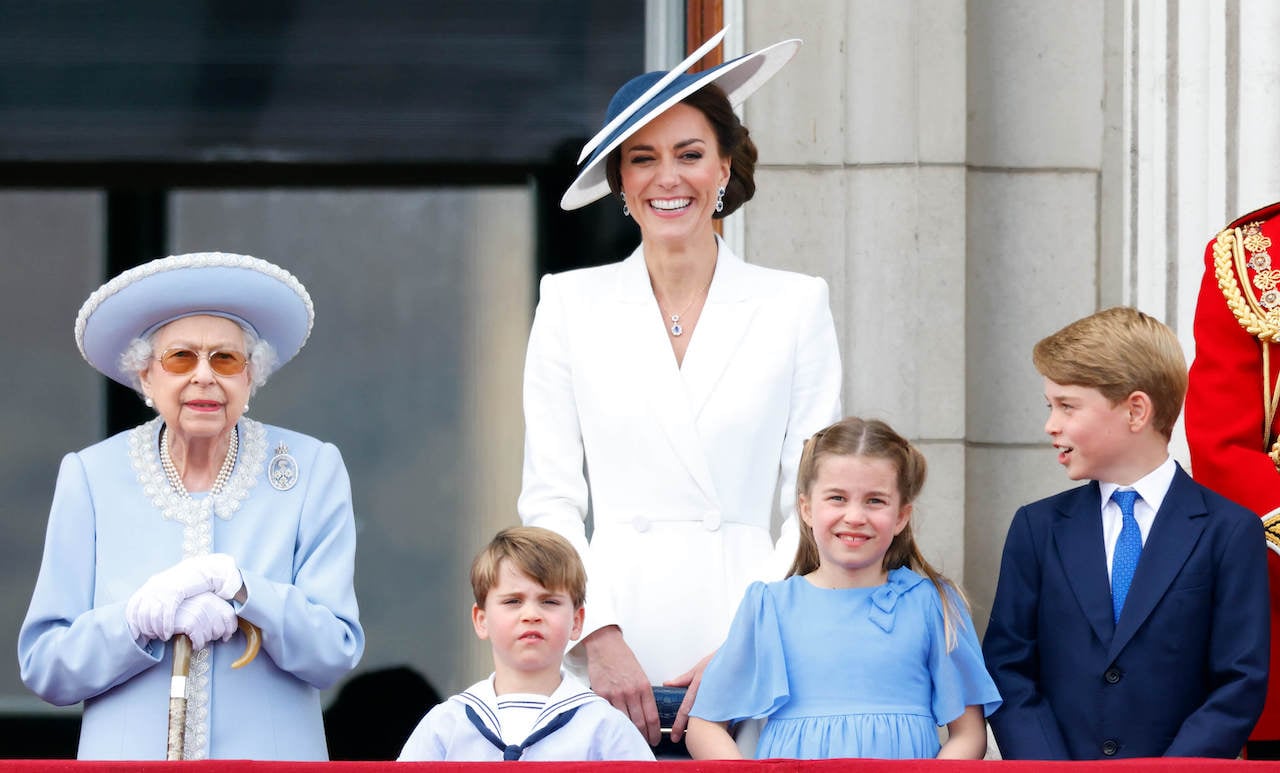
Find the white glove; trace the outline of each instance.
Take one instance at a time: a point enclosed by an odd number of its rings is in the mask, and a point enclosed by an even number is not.
[[[231,599],[242,587],[243,581],[234,559],[226,554],[208,554],[187,559],[151,577],[130,597],[125,610],[126,619],[135,638],[143,636],[149,639],[168,640],[173,635],[175,615],[180,604],[188,598],[210,591],[222,599]]]
[[[204,592],[188,598],[182,602],[176,610],[174,624],[174,633],[184,633],[191,639],[193,650],[197,651],[216,640],[228,641],[237,629],[237,620],[232,605],[212,592]]]

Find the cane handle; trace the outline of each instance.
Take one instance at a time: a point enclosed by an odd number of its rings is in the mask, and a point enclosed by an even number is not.
[[[238,625],[246,639],[246,647],[242,656],[231,664],[232,668],[238,669],[250,663],[258,654],[261,644],[261,631],[257,626],[242,618],[238,618]]]
[[[178,634],[173,637],[173,660],[170,693],[170,707],[166,759],[171,760],[182,760],[185,751],[186,699],[186,682],[189,672],[193,644],[186,634]],[[241,657],[232,664],[232,668],[239,668],[251,662],[259,652],[261,643],[261,633],[258,627],[242,618],[238,618],[238,626],[246,638],[246,648]]]

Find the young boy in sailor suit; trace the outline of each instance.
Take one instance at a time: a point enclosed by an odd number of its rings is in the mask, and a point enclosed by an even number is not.
[[[433,708],[416,727],[401,752],[400,761],[471,761],[654,760],[651,749],[630,719],[560,668],[567,645],[581,635],[587,576],[573,545],[554,532],[539,527],[515,527],[500,531],[472,563],[471,578],[475,601],[471,617],[477,636],[491,642],[494,659],[494,674]]]
[[[1035,345],[1033,360],[1043,378],[1049,416],[1044,427],[1069,478],[1085,484],[1018,509],[1009,530],[983,649],[987,666],[1005,702],[989,719],[1003,758],[1080,760],[1134,757],[1237,757],[1261,711],[1267,688],[1269,634],[1266,551],[1258,517],[1192,480],[1168,454],[1168,442],[1185,396],[1187,377],[1181,346],[1169,327],[1133,308],[1106,309],[1069,325]]]

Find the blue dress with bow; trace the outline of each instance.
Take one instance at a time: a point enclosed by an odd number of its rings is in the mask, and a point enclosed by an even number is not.
[[[934,758],[940,749],[937,727],[957,719],[969,705],[982,705],[986,716],[1000,706],[999,694],[985,668],[971,619],[966,611],[960,618],[954,649],[947,650],[941,598],[931,582],[906,567],[890,571],[886,584],[872,588],[820,589],[798,575],[779,582],[752,584],[742,601],[726,641],[706,670],[691,714],[713,722],[767,717],[757,748],[757,758]]]

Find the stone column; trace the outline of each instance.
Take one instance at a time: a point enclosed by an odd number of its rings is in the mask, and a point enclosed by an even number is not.
[[[929,483],[917,508],[916,532],[928,559],[959,580],[964,574],[965,296],[965,4],[960,0],[885,3],[811,0],[785,3],[745,3],[746,49],[753,50],[789,36],[806,41],[795,61],[747,103],[744,117],[760,147],[759,192],[746,213],[745,237],[748,260],[823,276],[829,283],[844,360],[844,412],[883,419],[922,447],[931,465]]]

